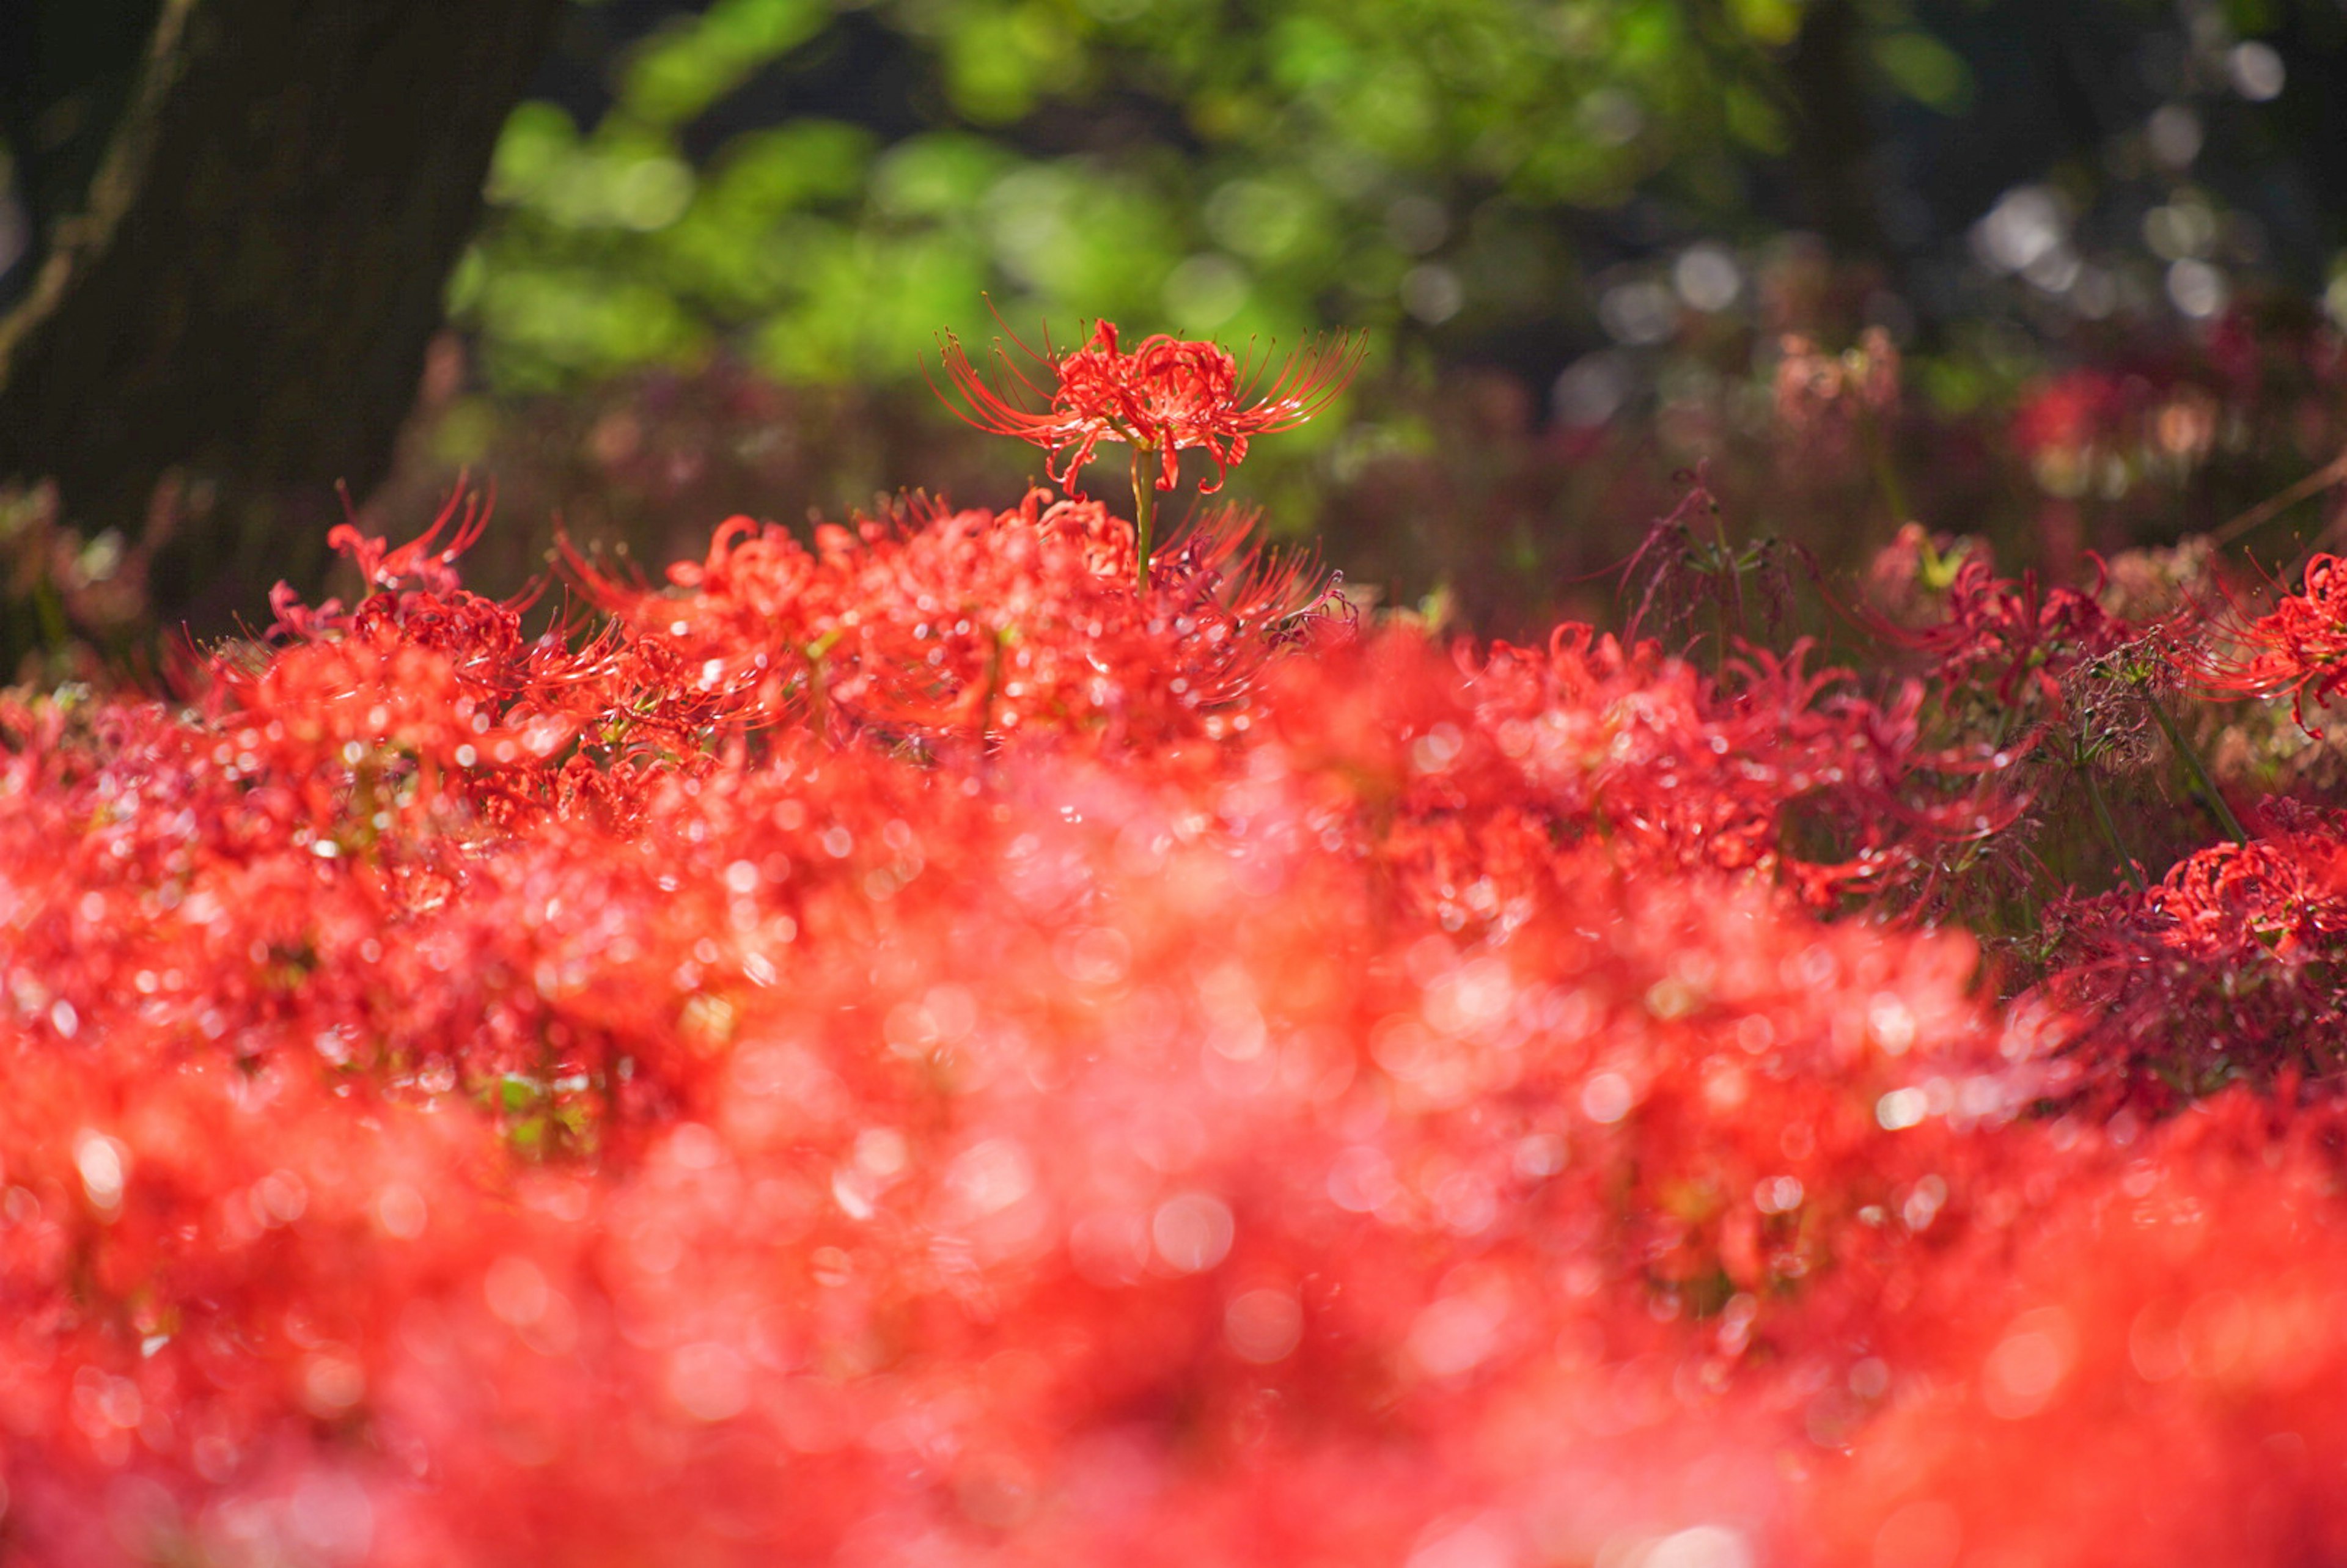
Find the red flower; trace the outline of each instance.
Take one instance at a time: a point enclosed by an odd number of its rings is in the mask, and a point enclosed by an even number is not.
[[[2099,448],[2107,448],[2137,410],[2148,388],[2130,384],[2104,371],[2079,370],[2034,384],[2012,417],[2012,437],[2024,454],[2035,460],[2048,454],[2073,456]]]
[[[946,333],[941,352],[942,367],[968,406],[948,405],[976,427],[1028,441],[1047,452],[1046,476],[1073,493],[1074,477],[1102,441],[1123,442],[1141,451],[1161,455],[1160,491],[1175,488],[1179,451],[1194,448],[1207,451],[1218,472],[1203,491],[1218,489],[1227,466],[1243,460],[1252,436],[1296,426],[1315,416],[1346,386],[1359,365],[1366,340],[1344,335],[1306,345],[1290,355],[1258,395],[1269,362],[1240,362],[1217,343],[1153,335],[1128,353],[1120,348],[1116,325],[1102,320],[1085,347],[1061,355],[1017,346],[1056,380],[1042,411],[1029,405],[1048,395],[998,343],[995,353],[1012,390],[999,392],[974,365],[956,337]]]
[[[2306,723],[2302,708],[2310,688],[2319,699],[2347,690],[2347,559],[2323,553],[2307,565],[2302,592],[2283,598],[2272,611],[2238,629],[2237,636],[2246,648],[2241,657],[2215,664],[2205,683],[2214,694],[2243,696],[2291,695],[2294,720],[2318,739],[2321,733]]]
[[[1932,660],[1934,678],[1948,687],[1992,681],[1998,702],[2014,705],[2031,686],[2050,704],[2059,704],[2064,676],[2146,635],[2146,630],[2103,610],[2095,592],[2065,587],[2045,588],[2031,571],[2016,579],[1998,577],[1986,559],[1974,553],[1962,561],[1946,590],[1946,619],[1921,627],[1901,626],[1881,617],[1869,617],[1870,628],[1886,641]]]
[[[2208,846],[2178,862],[2160,882],[2139,893],[2122,890],[2055,907],[2052,917],[2067,957],[2037,993],[2069,1020],[2047,1088],[2063,1102],[2161,1113],[2236,1081],[2270,1088],[2285,1073],[2330,1078],[2342,1065],[2336,1042],[2347,1028],[2347,999],[2336,979],[2347,957],[2347,815],[2269,800],[2258,838]]]

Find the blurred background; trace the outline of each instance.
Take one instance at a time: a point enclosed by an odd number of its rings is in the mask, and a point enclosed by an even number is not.
[[[1334,327],[1369,333],[1369,363],[1347,400],[1317,425],[1259,443],[1228,487],[1276,539],[1316,539],[1358,594],[1500,633],[1607,610],[1618,564],[1701,477],[1724,539],[1785,542],[1829,572],[1859,564],[1911,518],[2060,574],[2103,552],[2214,527],[2340,456],[2347,245],[2347,5],[2332,0],[8,0],[0,4],[0,551],[10,564],[1,657],[150,626],[264,624],[270,581],[323,582],[323,528],[348,503],[395,535],[426,520],[461,474],[497,487],[500,518],[472,574],[497,592],[538,571],[554,525],[657,562],[697,548],[732,511],[796,523],[918,487],[958,503],[1006,504],[1040,470],[1036,452],[958,426],[922,379],[941,328],[979,343],[1009,327],[1072,343],[1089,323],[1284,346]]]

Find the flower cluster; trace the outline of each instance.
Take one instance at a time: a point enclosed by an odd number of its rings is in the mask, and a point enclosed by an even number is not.
[[[811,552],[784,529],[737,518],[719,528],[704,559],[671,568],[671,592],[630,585],[573,558],[584,591],[625,628],[630,654],[682,672],[746,721],[799,720],[824,733],[887,736],[931,751],[1009,736],[1044,735],[1114,745],[1216,734],[1244,720],[1255,676],[1277,651],[1344,634],[1348,625],[1323,592],[1308,557],[1274,558],[1245,542],[1246,518],[1225,513],[1205,519],[1173,553],[1146,593],[1132,589],[1134,528],[1096,502],[1057,499],[1035,490],[1010,513],[917,509],[898,518],[818,528]]]
[[[2222,405],[2214,393],[2162,371],[2125,373],[2089,367],[2050,377],[2030,387],[2012,417],[2012,439],[2042,489],[2055,497],[2075,498],[2097,489],[2121,494],[2146,472],[2188,473],[2206,460],[2216,443]]]
[[[1705,734],[1669,738],[1666,713],[1817,759],[1858,733],[1805,677],[1730,698],[1651,649],[1626,652],[1584,634],[1462,665],[1418,638],[1296,617],[1308,595],[1206,537],[1143,597],[1121,570],[1131,534],[1091,507],[1035,501],[1004,515],[943,514],[794,544],[733,527],[664,594],[589,581],[616,613],[602,633],[524,637],[518,609],[467,595],[436,551],[346,537],[374,590],[349,611],[282,604],[278,646],[220,655],[194,704],[11,700],[0,845],[0,939],[7,957],[0,1406],[12,1543],[26,1562],[774,1560],[882,1551],[1047,1562],[1133,1553],[1235,1560],[1266,1539],[1339,1557],[1426,1532],[1543,1474],[1472,1452],[1521,1418],[1523,1392],[1618,1361],[1589,1430],[1543,1436],[1539,1465],[1611,1468],[1684,1363],[1710,1407],[1808,1354],[1799,1314],[1853,1311],[1950,1196],[1951,1150],[2018,1105],[1964,938],[1823,926],[1769,880],[1771,819]],[[1628,1501],[1558,1527],[1625,1530],[1652,1522]]]
[[[2035,731],[2099,723],[2077,682],[2116,659],[2176,657],[2086,589],[2005,580],[1914,534],[1899,634],[1922,672],[1862,676],[1798,645],[1702,661],[1575,623],[1538,642],[1443,643],[1423,620],[1368,621],[1227,515],[1203,522],[1143,575],[1139,523],[1040,489],[1001,512],[922,505],[797,535],[737,518],[657,587],[570,553],[577,620],[468,592],[456,559],[483,519],[458,507],[407,546],[337,529],[362,590],[349,606],[280,594],[267,637],[210,652],[173,701],[76,687],[0,698],[0,1556],[37,1568],[244,1564],[1331,1563],[1409,1568],[2326,1560],[2339,1553],[2346,1272],[2312,1242],[2338,1225],[2347,815],[2271,798],[2235,843],[2205,842],[2140,889],[2067,896],[2027,964],[2011,930],[1946,923],[1951,885],[2060,805],[2014,780]],[[1107,333],[1054,366],[1072,425],[1018,426],[1068,461],[1087,438],[1237,459],[1248,422],[1330,383],[1318,367],[1250,414],[1228,362]],[[2236,690],[2273,695],[2320,682],[2276,665]]]
[[[1810,428],[1851,410],[1861,419],[1889,419],[1900,410],[1901,357],[1889,332],[1878,326],[1867,329],[1857,346],[1839,355],[1828,354],[1805,334],[1788,334],[1781,340],[1772,388],[1777,416],[1784,425],[1797,430]]]
[[[2266,832],[2246,843],[2215,845],[2179,860],[2161,881],[2139,894],[2116,892],[2063,910],[2070,961],[2046,983],[2075,1023],[2059,1074],[2065,1091],[2090,1101],[2163,1111],[2238,1080],[2270,1085],[2279,1077],[2321,1080],[2342,1067],[2336,1042],[2347,1026],[2347,1001],[2337,982],[2347,958],[2347,820],[2335,811],[2296,810],[2276,802]]]
[[[1999,576],[1985,553],[1975,546],[1950,563],[1932,554],[1925,564],[1939,565],[1945,583],[1932,585],[1928,617],[1901,622],[1878,615],[1868,623],[1884,641],[1916,654],[1951,700],[1963,694],[2012,716],[2059,712],[2065,682],[2075,672],[2153,633],[2112,615],[2099,601],[2100,584],[2089,589],[2046,585],[2027,570],[2016,579]],[[1920,532],[1904,536],[1890,553],[1910,559],[1931,548]],[[1913,573],[1911,569],[1903,579],[1911,590]]]

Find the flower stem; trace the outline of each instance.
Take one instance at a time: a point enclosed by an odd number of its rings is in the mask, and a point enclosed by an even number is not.
[[[33,589],[33,599],[44,651],[52,654],[63,654],[70,645],[71,636],[62,600],[53,582],[45,575],[36,579]]]
[[[1153,534],[1154,489],[1145,472],[1145,459],[1149,454],[1148,448],[1136,445],[1133,450],[1132,472],[1136,530],[1137,580],[1140,589],[1146,591],[1149,582],[1149,569]]]
[[[1858,420],[1861,438],[1880,496],[1891,514],[1891,520],[1895,531],[1913,517],[1886,436],[1873,412],[1860,405]]]
[[[2237,844],[2247,845],[2249,835],[2217,786],[2198,753],[2147,685],[2142,693],[2151,713],[2174,749],[2179,753],[2221,829]]]
[[[2081,757],[2076,764],[2076,770],[2083,782],[2097,824],[2109,846],[2117,858],[2125,878],[2137,895],[2147,892],[2147,883],[2132,856],[2127,852],[2096,775],[2093,764]]]

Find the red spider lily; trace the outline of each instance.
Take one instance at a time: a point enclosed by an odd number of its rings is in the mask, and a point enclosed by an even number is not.
[[[1567,625],[1543,648],[1441,646],[1412,625],[1362,630],[1322,610],[1317,569],[1255,557],[1234,521],[1194,530],[1136,593],[1133,529],[1096,504],[1035,495],[1008,512],[919,508],[796,538],[738,519],[660,590],[573,568],[610,620],[525,639],[516,608],[466,593],[445,555],[348,535],[372,590],[346,614],[282,600],[274,639],[216,657],[190,702],[0,691],[0,1547],[12,1568],[128,1568],[159,1562],[472,1568],[507,1563],[1372,1564],[2332,1562],[2347,1544],[2333,1483],[2347,1458],[2342,1126],[2318,1048],[2346,1030],[2347,818],[2308,811],[2088,912],[2054,984],[2002,1006],[1972,936],[1880,915],[2017,809],[1999,759],[1945,741],[1924,691],[1753,651],[1716,672]],[[2091,635],[2020,591],[1982,591],[1951,667],[1982,687]],[[2160,1122],[2174,1065],[2272,1084]]]
[[[2126,380],[2101,370],[2077,370],[2035,383],[2011,419],[2012,439],[2024,455],[2035,461],[2050,454],[2073,463],[2092,451],[2109,450],[2124,441],[2152,390],[2141,380]]]
[[[1301,657],[1292,578],[1249,565],[1224,532],[1193,535],[1146,600],[1122,580],[1128,537],[1093,505],[1034,505],[825,532],[811,557],[783,535],[740,528],[585,645],[522,642],[506,609],[400,577],[344,620],[222,664],[201,706],[1,704],[0,1049],[0,1397],[12,1562],[112,1567],[194,1534],[224,1562],[282,1543],[319,1563],[573,1563],[694,1553],[714,1563],[825,1560],[853,1543],[946,1532],[945,1561],[1252,1561],[1267,1532],[1335,1562],[1615,1455],[1619,1443],[1556,1430],[1498,1476],[1463,1450],[1501,1454],[1520,1389],[1577,1398],[1553,1346],[1616,1341],[1618,1388],[1666,1399],[1676,1357],[1809,1364],[1811,1279],[1892,1266],[1911,1235],[1870,1221],[2012,1108],[2000,1092],[1891,1132],[1873,1109],[1926,1069],[1971,1080],[1997,1068],[1967,938],[1822,924],[1764,879],[1713,873],[1689,845],[1602,852],[1525,766],[1545,729],[1619,729],[1691,677],[1568,637],[1490,741],[1455,661],[1415,634]],[[876,717],[822,727],[747,675],[827,637]],[[982,766],[907,711],[985,680],[1029,742]],[[1659,732],[1619,796],[1733,788]],[[1686,1423],[1637,1446],[1661,1465],[1705,1453],[1715,1427]],[[1773,1441],[1765,1399],[1721,1419]],[[1505,920],[1453,922],[1504,886]]]
[[[1891,335],[1881,327],[1867,328],[1859,345],[1837,356],[1825,352],[1801,333],[1784,336],[1772,387],[1778,417],[1796,431],[1812,429],[1840,408],[1853,410],[1862,417],[1882,419],[1896,416],[1900,400],[1901,356]]]
[[[1983,556],[1971,553],[1957,566],[1944,595],[1944,618],[1925,625],[1901,625],[1881,615],[1860,612],[1860,620],[1884,641],[1924,655],[1938,683],[1951,690],[1978,683],[2002,705],[2017,708],[2033,692],[2047,706],[2059,708],[2064,676],[2143,637],[2146,631],[2105,611],[2093,593],[2065,587],[2045,588],[2032,571],[2016,579],[1998,577]]]
[[[386,549],[384,540],[364,535],[354,523],[337,526],[327,535],[330,547],[349,557],[371,589],[388,589],[409,578],[416,579],[428,592],[444,593],[455,589],[458,579],[453,564],[483,535],[494,508],[494,496],[477,497],[460,483],[425,533],[395,548]],[[436,549],[432,548],[450,523],[456,524],[446,543]]]
[[[1253,682],[1272,657],[1297,641],[1343,635],[1344,624],[1324,613],[1323,575],[1307,557],[1273,557],[1247,539],[1252,518],[1227,511],[1204,520],[1170,553],[1147,594],[1132,587],[1133,528],[1095,501],[1057,500],[1040,488],[1004,513],[920,507],[850,530],[825,524],[810,552],[784,529],[738,517],[719,528],[706,559],[670,569],[684,597],[627,585],[572,556],[569,568],[591,600],[617,616],[633,651],[656,650],[714,690],[740,692],[758,718],[804,720],[827,733],[884,735],[933,751],[983,750],[1029,741],[1126,745],[1183,734],[1219,734],[1246,709]]]
[[[1031,374],[998,344],[994,354],[1012,391],[999,391],[976,368],[954,334],[945,334],[941,353],[943,369],[963,401],[955,412],[980,429],[1030,442],[1047,453],[1046,477],[1073,491],[1076,476],[1102,441],[1121,442],[1160,457],[1159,491],[1176,487],[1180,451],[1204,449],[1214,464],[1215,476],[1201,491],[1218,489],[1228,466],[1244,459],[1251,437],[1299,425],[1323,410],[1348,385],[1366,350],[1366,338],[1344,335],[1307,344],[1290,354],[1264,387],[1271,361],[1242,363],[1214,343],[1152,335],[1130,351],[1120,348],[1117,326],[1101,320],[1085,347],[1062,354],[1052,353],[1048,338],[1040,354],[1012,339],[1039,374]],[[1053,378],[1048,392],[1038,381],[1040,372]]]
[[[2310,690],[2319,699],[2347,691],[2347,559],[2321,553],[2308,562],[2301,592],[2284,597],[2272,611],[2232,630],[2243,651],[2237,658],[2215,660],[2201,684],[2219,695],[2270,697],[2289,693],[2293,718],[2311,735],[2320,738],[2321,732],[2307,724],[2302,709]]]
[[[2058,1068],[2069,1094],[2105,1106],[2126,1102],[2160,1111],[2237,1080],[2269,1085],[2280,1074],[2332,1075],[2347,1065],[2337,1043],[2347,1030],[2347,1001],[2338,983],[2347,961],[2347,815],[2269,804],[2270,831],[2246,843],[2217,845],[2188,856],[2144,893],[2116,892],[2062,909],[2069,961],[2047,979],[2041,990],[2075,1020]]]
[[[2326,1404],[2347,1368],[2347,1338],[2334,1307],[2346,1270],[2322,1238],[2339,1220],[2341,1114],[2334,1104],[2289,1109],[2236,1091],[2150,1132],[2129,1125],[2104,1141],[2055,1122],[2061,1154],[2037,1142],[2035,1182],[1985,1196],[2024,1220],[2002,1239],[1983,1226],[1932,1268],[1910,1276],[1920,1292],[1901,1317],[1929,1334],[1873,1346],[1891,1375],[1881,1409],[1811,1491],[1790,1561],[1848,1563],[1905,1562],[2279,1565],[2338,1561],[2347,1550],[2347,1522],[2333,1495],[2347,1435]],[[1926,1364],[1955,1373],[1932,1388],[1919,1376]],[[2256,1499],[2255,1506],[2208,1508],[2202,1499]],[[2057,1185],[2045,1179],[2056,1162],[2072,1173]]]

